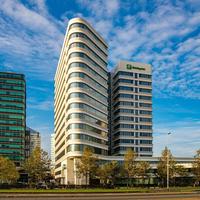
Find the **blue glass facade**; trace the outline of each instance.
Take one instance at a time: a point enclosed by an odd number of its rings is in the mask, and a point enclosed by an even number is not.
[[[0,156],[8,157],[10,159],[14,161],[18,167],[24,160],[24,142],[26,122],[26,87],[25,78],[23,74],[19,74],[3,72],[0,72]]]

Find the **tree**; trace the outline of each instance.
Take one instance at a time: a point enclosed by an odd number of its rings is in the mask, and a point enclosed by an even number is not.
[[[189,175],[188,170],[188,169],[183,167],[182,165],[178,164],[177,164],[175,168],[175,175],[174,182],[174,186],[178,183],[179,185],[183,185],[184,183],[184,181],[180,179],[186,177]],[[176,177],[179,177],[179,179],[177,179],[177,183],[176,182]]]
[[[200,184],[200,149],[199,149],[196,154],[195,157],[193,164],[193,172],[195,176],[195,185],[194,183],[195,186]]]
[[[19,179],[19,174],[13,161],[9,160],[9,159],[4,157],[0,157],[0,183],[5,183],[9,184],[14,183]]]
[[[25,171],[28,173],[29,179],[29,184],[32,185],[33,185],[39,182],[44,181],[47,176],[49,175],[50,171],[50,160],[48,156],[48,153],[38,147],[36,147],[33,152],[27,160],[25,161],[24,166]]]
[[[181,165],[178,165],[177,163],[176,167],[176,171],[175,169],[176,172],[176,176],[183,177],[188,175],[188,170]]]
[[[173,157],[170,150],[166,147],[162,152],[162,154],[159,161],[157,168],[157,173],[159,177],[161,180],[163,186],[165,185],[167,178],[167,158],[169,161],[169,180],[175,177],[176,171],[176,162]]]
[[[86,185],[89,185],[89,180],[97,174],[97,167],[98,169],[97,163],[97,159],[93,154],[92,150],[90,148],[86,147],[84,150],[82,155],[79,161],[76,165],[78,174],[81,175],[83,175],[86,179]]]
[[[130,183],[131,178],[134,178],[136,174],[136,164],[135,160],[136,158],[136,154],[132,149],[128,149],[124,156],[124,170],[125,170],[128,177],[127,187],[128,185],[129,187]]]
[[[149,175],[147,173],[150,168],[150,166],[149,162],[143,161],[141,161],[137,163],[137,174],[140,178],[141,176],[142,182],[144,185],[145,177]]]
[[[100,180],[103,184],[104,186],[109,184],[114,185],[114,180],[116,177],[116,171],[118,167],[118,163],[115,161],[111,161],[113,162],[106,163],[100,166],[98,170],[98,175],[100,179]]]

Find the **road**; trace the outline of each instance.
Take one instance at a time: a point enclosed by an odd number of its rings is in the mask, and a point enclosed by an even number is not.
[[[145,194],[117,193],[113,193],[105,194],[106,193],[101,194],[97,193],[99,194],[23,194],[15,195],[9,194],[5,195],[1,194],[0,196],[0,200],[15,200],[13,199],[20,200],[35,200],[33,199],[40,200],[89,200],[148,200],[158,200],[162,199],[169,200],[167,199],[184,200],[200,200],[200,194],[196,194],[192,193],[188,194]]]

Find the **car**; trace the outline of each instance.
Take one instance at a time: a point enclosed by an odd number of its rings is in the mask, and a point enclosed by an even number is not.
[[[36,185],[36,189],[48,189],[48,186],[43,182],[41,182]]]

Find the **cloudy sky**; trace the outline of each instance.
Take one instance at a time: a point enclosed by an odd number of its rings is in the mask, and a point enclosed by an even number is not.
[[[154,156],[159,155],[161,151],[167,143],[175,156],[193,156],[195,152],[200,146],[200,0],[150,0],[63,0],[0,0],[0,70],[25,73],[27,82],[27,125],[41,132],[42,136],[42,145],[45,150],[49,151],[50,147],[50,135],[53,131],[53,102],[54,76],[68,20],[74,17],[82,17],[89,21],[93,26],[105,39],[109,45],[109,70],[117,63],[118,59],[125,59],[138,62],[143,62],[152,64],[153,68],[153,111],[154,133]],[[167,135],[168,131],[173,133],[168,137]]]

